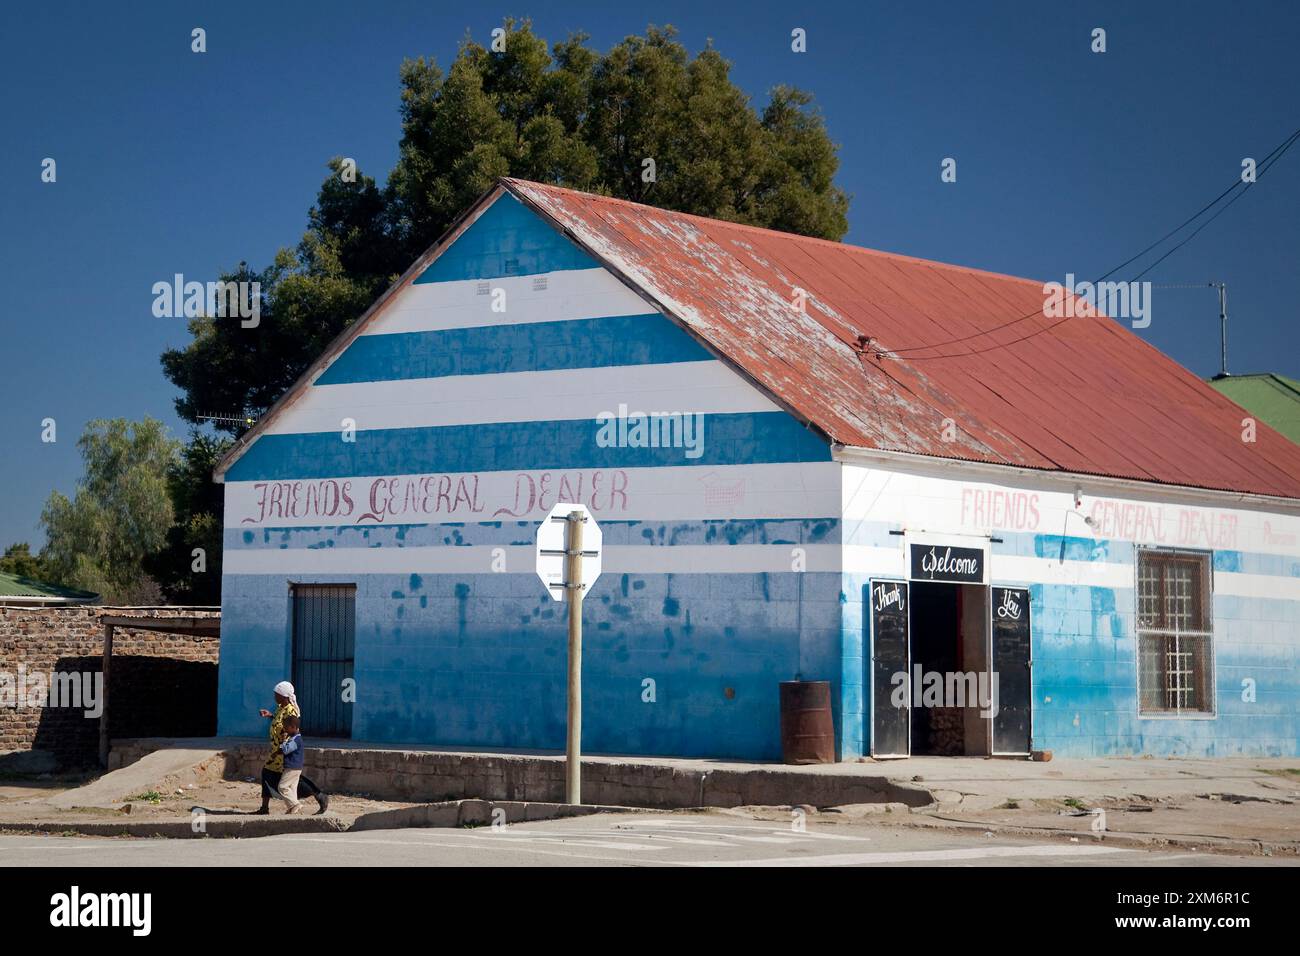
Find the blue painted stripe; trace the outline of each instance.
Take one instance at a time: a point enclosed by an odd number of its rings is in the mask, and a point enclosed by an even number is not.
[[[1246,552],[1234,550],[1215,550],[1214,557],[1214,571],[1259,575],[1289,577],[1300,577],[1300,560],[1293,556]]]
[[[533,546],[539,521],[458,522],[418,524],[269,527],[253,529],[228,528],[224,530],[224,547],[227,551],[281,549],[408,547]],[[839,544],[839,523],[836,517],[761,519],[623,520],[600,517],[604,545],[682,546],[689,545],[760,545]]]
[[[497,200],[437,259],[414,282],[421,283],[499,278],[598,267],[598,263],[570,240],[538,217],[508,193]]]
[[[261,435],[228,472],[227,481],[244,481],[499,471],[532,471],[567,468],[631,468],[694,465],[707,466],[831,460],[828,444],[783,411],[705,415],[701,455],[688,459],[684,448],[599,447],[595,441],[599,425],[593,420],[518,422],[358,431],[353,442],[344,442],[340,432]]]
[[[360,336],[322,374],[315,384],[322,385],[600,367],[658,364],[711,360],[715,358],[683,329],[656,312],[638,315]]]

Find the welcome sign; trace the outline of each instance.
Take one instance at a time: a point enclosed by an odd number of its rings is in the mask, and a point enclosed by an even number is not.
[[[985,582],[986,553],[984,549],[936,544],[919,544],[913,543],[909,545],[910,565],[910,577],[915,580],[943,582],[981,584]]]

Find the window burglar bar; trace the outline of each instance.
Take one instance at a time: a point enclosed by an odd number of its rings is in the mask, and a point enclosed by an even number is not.
[[[1183,710],[1188,708],[1193,693],[1192,680],[1194,672],[1192,666],[1192,652],[1179,650],[1178,636],[1174,637],[1174,650],[1166,653],[1166,671],[1168,683],[1166,689],[1166,706],[1173,710]]]
[[[1213,654],[1210,567],[1209,553],[1148,549],[1138,549],[1138,596],[1139,712],[1143,714],[1212,714],[1214,709],[1213,690]]]

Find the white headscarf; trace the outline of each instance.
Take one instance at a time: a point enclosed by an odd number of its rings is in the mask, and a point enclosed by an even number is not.
[[[289,681],[281,681],[274,686],[274,693],[280,696],[288,698],[291,705],[298,710],[298,703],[296,698],[294,686]]]

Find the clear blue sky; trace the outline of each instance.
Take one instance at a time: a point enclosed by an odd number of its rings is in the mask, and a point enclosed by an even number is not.
[[[184,320],[153,318],[151,285],[178,272],[203,281],[243,259],[259,267],[300,237],[329,156],[353,155],[364,171],[382,178],[397,159],[399,62],[424,53],[447,65],[467,30],[485,44],[503,15],[531,16],[539,34],[553,41],[582,29],[602,48],[653,23],[672,23],[693,51],[710,39],[734,64],[733,78],[761,104],[772,84],[791,83],[812,91],[842,152],[839,184],[853,196],[848,242],[1046,280],[1092,277],[1124,259],[1227,188],[1245,156],[1261,157],[1300,125],[1300,5],[1286,0],[1237,7],[1212,2],[1051,2],[791,4],[725,0],[644,5],[589,3],[269,2],[78,4],[55,1],[10,8],[0,45],[4,148],[0,152],[0,235],[5,289],[0,354],[0,548],[14,540],[41,541],[37,520],[51,489],[72,493],[81,468],[74,441],[95,416],[160,417],[183,436],[157,357],[187,339]],[[1158,282],[1226,280],[1230,290],[1230,369],[1300,374],[1295,327],[1300,258],[1300,151],[1298,146],[1250,193],[1148,278]],[[1218,371],[1217,301],[1209,290],[1157,291],[1147,339],[1199,374]],[[949,155],[958,161],[958,183],[941,184],[938,164]],[[808,53],[790,52],[790,30],[798,25],[808,32]],[[190,30],[207,29],[208,53],[190,53]],[[1090,53],[1090,31],[1108,30],[1108,53]],[[55,417],[59,442],[41,444],[40,422]],[[57,184],[39,181],[44,157],[57,159]]]

